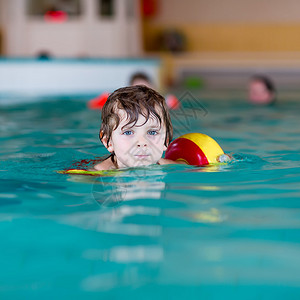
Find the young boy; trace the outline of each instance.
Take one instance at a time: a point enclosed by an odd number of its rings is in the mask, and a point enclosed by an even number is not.
[[[94,170],[104,170],[130,167],[143,166],[154,164],[173,164],[180,163],[162,158],[163,153],[172,139],[173,129],[165,99],[156,91],[144,85],[137,85],[118,89],[109,96],[102,110],[102,122],[99,135],[101,141],[111,154],[107,159],[94,166]]]

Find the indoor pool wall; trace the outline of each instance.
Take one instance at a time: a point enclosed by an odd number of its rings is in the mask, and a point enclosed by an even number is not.
[[[0,58],[0,104],[4,102],[8,98],[14,103],[16,99],[25,101],[25,97],[29,97],[32,100],[37,97],[42,97],[62,95],[72,96],[98,94],[106,91],[110,92],[121,86],[125,86],[129,84],[129,79],[134,72],[144,72],[150,77],[153,82],[154,86],[160,87],[160,72],[161,62],[159,59],[151,58],[144,59],[136,58],[93,59],[89,58],[75,59],[63,59],[51,58],[47,59],[29,58]]]

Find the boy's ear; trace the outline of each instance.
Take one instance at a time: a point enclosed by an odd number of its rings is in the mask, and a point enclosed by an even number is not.
[[[169,138],[167,138],[165,142],[163,151],[166,151],[169,145]],[[167,146],[166,147],[166,145],[167,145]]]
[[[103,144],[110,153],[114,152],[113,151],[113,146],[111,142],[111,139],[107,145],[107,140],[108,140],[106,136],[104,135],[103,134],[101,131],[99,135],[101,140]]]

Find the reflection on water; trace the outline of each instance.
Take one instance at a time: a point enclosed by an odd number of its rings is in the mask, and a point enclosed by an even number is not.
[[[93,195],[95,199],[100,205],[107,206],[114,206],[119,204],[123,201],[128,201],[138,199],[160,199],[165,189],[165,184],[163,179],[167,174],[161,169],[152,169],[149,174],[148,168],[138,168],[134,169],[130,169],[126,172],[112,177],[96,177],[93,189]]]

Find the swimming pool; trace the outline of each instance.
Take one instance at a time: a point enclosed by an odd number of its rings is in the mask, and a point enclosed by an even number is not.
[[[227,165],[195,168],[188,166],[158,166],[128,170],[113,177],[72,176],[60,174],[55,171],[71,167],[78,161],[106,154],[97,137],[100,121],[99,112],[86,109],[86,99],[59,98],[30,104],[1,106],[1,167],[0,220],[1,254],[0,291],[1,299],[117,299],[125,298],[162,299],[300,299],[300,216],[299,212],[300,202],[300,140],[299,101],[289,100],[279,103],[277,107],[255,108],[238,99],[218,100],[183,92],[184,109],[172,114],[176,137],[187,132],[202,132],[214,137],[226,152],[234,154],[234,161]]]

